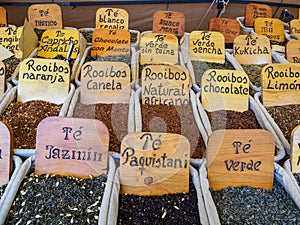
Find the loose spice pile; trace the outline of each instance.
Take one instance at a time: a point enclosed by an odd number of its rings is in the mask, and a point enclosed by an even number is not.
[[[95,61],[99,61],[103,62],[101,61],[114,62],[123,62],[127,64],[128,65],[132,64],[131,63],[131,57],[129,55],[125,55],[111,56],[110,55],[106,56],[90,56],[90,55],[86,57],[85,62],[86,64],[86,62]]]
[[[245,72],[248,76],[251,83],[257,87],[261,87],[261,72],[265,64],[258,65],[254,64],[244,64],[240,66],[242,66]]]
[[[276,224],[280,225],[285,224],[300,224],[300,211],[293,201],[288,195],[282,186],[278,181],[274,180],[273,188],[269,190],[247,187],[233,187],[225,188],[219,191],[215,191],[211,190],[212,197],[217,209],[221,223],[222,224],[238,224],[251,225],[255,224],[259,225],[264,224]]]
[[[128,132],[128,118],[129,104],[94,104],[88,105],[77,103],[74,110],[73,117],[84,118],[88,118],[97,119],[103,122],[107,126],[109,133],[110,138],[109,145],[109,151],[120,152],[120,148],[121,142]]]
[[[201,135],[195,122],[195,121],[191,105],[177,106],[153,105],[145,105],[141,104],[142,116],[142,132],[160,132],[173,133],[180,134],[184,136],[189,140],[191,152],[190,157],[193,158],[201,158],[205,151],[205,146]]]
[[[8,214],[5,224],[89,224],[98,224],[98,217],[103,195],[105,188],[107,179],[107,175],[102,175],[96,178],[86,179],[80,179],[72,177],[64,177],[56,175],[47,175],[37,176],[32,173],[27,177],[25,177],[14,202]]]
[[[62,105],[56,105],[56,104],[40,100],[34,100],[23,103],[17,102],[13,102],[9,104],[9,105],[1,117],[1,120],[5,122],[9,125],[12,130],[13,136],[13,144],[14,148],[27,149],[34,149],[36,141],[36,133],[37,127],[41,120],[47,117],[54,116],[58,116]]]
[[[7,184],[5,185],[0,186],[0,200],[1,198],[4,193],[7,186]]]
[[[200,218],[198,208],[198,204],[196,190],[193,183],[190,181],[190,189],[189,193],[171,194],[160,196],[147,196],[125,195],[119,195],[119,203],[118,224],[121,225],[166,225],[181,224],[196,225],[200,224]]]
[[[6,80],[10,78],[20,62],[21,62],[21,59],[18,59],[13,56],[11,57],[6,59],[2,61],[5,65],[6,72],[5,75]]]

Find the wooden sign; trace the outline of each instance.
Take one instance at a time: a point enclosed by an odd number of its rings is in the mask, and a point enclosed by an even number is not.
[[[167,105],[180,106],[184,105],[189,104],[189,88],[190,80],[188,71],[183,67],[179,66],[163,65],[151,65],[145,67],[142,71],[142,104],[149,105]]]
[[[291,40],[287,42],[286,47],[286,56],[287,60],[291,63],[300,63],[300,40]]]
[[[96,28],[118,29],[124,30],[128,30],[129,18],[128,13],[126,10],[118,8],[99,8],[96,13]]]
[[[93,33],[92,42],[91,52],[91,56],[106,56],[111,55],[115,56],[120,55],[126,55],[130,56],[130,34],[128,30],[107,29],[103,28],[96,28]]]
[[[42,100],[53,103],[58,104],[62,104],[65,100],[68,95],[70,82],[70,68],[68,63],[62,60],[53,60],[38,58],[28,58],[21,62],[19,72],[18,91],[18,95],[17,100],[20,102],[24,102],[32,100]]]
[[[19,46],[20,37],[21,37],[23,30],[23,28],[21,27],[1,27],[0,30],[0,45],[1,45],[7,49],[14,53],[16,58],[22,58],[22,52]]]
[[[178,52],[179,50],[178,41],[177,37],[171,34],[146,33],[148,34],[144,34],[141,38],[140,51],[140,63],[141,65],[146,64],[169,64],[174,65],[178,63]]]
[[[185,192],[189,193],[189,174],[190,146],[189,141],[183,136],[178,134],[164,133],[146,133],[148,132],[136,133],[133,132],[126,135],[121,144],[120,167],[120,179],[121,187],[120,192],[123,194],[132,194],[141,196],[148,195],[158,195],[173,194]]]
[[[9,181],[12,170],[13,161],[12,153],[11,140],[11,136],[9,128],[2,122],[0,120],[0,138],[1,142],[0,147],[0,186],[7,184]]]
[[[300,128],[299,130],[300,126],[299,124],[298,126],[294,128],[291,134],[291,154],[290,158],[291,162],[291,167],[292,173],[300,173]]]
[[[0,62],[0,94],[3,94],[5,90],[5,85],[6,85],[5,81],[6,83],[5,74],[6,74],[5,65],[3,62]]]
[[[232,130],[218,130],[213,132],[208,141],[207,152],[207,165],[209,185],[211,189],[218,190],[231,186],[235,187],[246,186],[257,188],[271,189],[273,187],[274,167],[274,161],[275,143],[274,138],[268,131],[261,129],[234,129]]]
[[[300,75],[300,64],[292,63],[285,64],[283,63],[275,63],[273,64],[269,64],[263,67],[262,72],[262,97],[264,106],[268,107],[271,106],[276,106],[294,104],[300,104],[300,83],[299,79]]]
[[[0,27],[5,27],[9,26],[7,24],[7,13],[5,8],[1,6],[0,7]]]
[[[292,20],[290,22],[290,33],[296,36],[298,40],[299,38],[300,40],[300,19],[296,20],[296,19]]]
[[[63,117],[48,117],[40,122],[37,129],[35,167],[35,172],[37,175],[46,174],[56,174],[64,176],[72,176],[80,178],[85,178],[96,177],[107,172],[108,157],[109,135],[108,129],[106,127],[101,121],[94,119],[71,118]]]
[[[268,38],[262,35],[239,35],[241,36],[236,37],[234,41],[233,52],[234,56],[240,64],[265,64],[272,63],[272,56],[271,51],[270,42]]]
[[[56,4],[34,4],[28,7],[28,19],[30,24],[33,28],[37,28],[42,30],[53,29],[63,29],[62,15],[62,11],[60,6]]]
[[[203,75],[201,83],[202,93],[201,98],[203,106],[206,110],[210,112],[218,110],[231,110],[241,112],[248,110],[249,92],[249,79],[246,73],[242,71],[234,70],[227,70],[211,69],[206,71]]]
[[[239,22],[235,19],[223,18],[212,18],[209,23],[209,31],[215,31],[219,32],[223,34],[225,38],[225,43],[233,43],[235,38],[240,34],[240,26]]]
[[[73,50],[70,58],[75,60],[79,52],[80,43],[79,40],[79,31],[77,30],[55,29],[51,29],[53,30],[46,30],[41,37],[40,46],[39,45],[37,56],[45,58],[49,58],[51,59],[56,57],[60,55],[66,58],[71,44],[72,42],[74,45]]]
[[[272,16],[272,9],[269,5],[261,4],[256,4],[250,3],[252,4],[247,4],[245,10],[245,26],[249,27],[253,27],[254,25],[254,20],[257,18],[271,18]]]
[[[185,25],[185,18],[184,14],[180,12],[172,11],[159,10],[154,13],[153,18],[153,30],[152,28],[153,33],[159,33],[172,34],[176,36],[180,37],[184,35]]]
[[[256,18],[254,22],[254,27],[255,33],[266,36],[268,37],[270,41],[283,42],[285,41],[284,28],[283,22],[281,20],[273,18]]]
[[[191,60],[197,61],[212,62],[223,64],[225,63],[225,42],[224,35],[218,32],[200,31],[192,31],[190,34],[189,49],[189,53]]]
[[[81,95],[80,99],[81,103],[85,104],[110,103],[125,103],[129,104],[130,94],[130,79],[131,75],[129,66],[122,62],[100,62],[95,61],[93,62],[88,62],[83,65],[81,71]]]

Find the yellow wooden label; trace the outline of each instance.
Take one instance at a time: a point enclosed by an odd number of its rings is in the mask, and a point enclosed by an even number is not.
[[[153,30],[151,30],[155,33],[161,33],[172,34],[176,36],[180,37],[184,35],[185,23],[185,17],[183,13],[181,12],[173,11],[159,10],[154,13],[153,18]]]
[[[24,102],[32,100],[42,100],[53,103],[58,104],[63,104],[69,92],[70,78],[70,68],[68,63],[62,60],[51,60],[47,59],[35,58],[28,58],[21,62],[19,71],[18,94],[18,102]]]
[[[126,10],[118,8],[99,8],[96,13],[96,28],[118,29],[124,30],[128,30],[129,18],[128,13]]]
[[[37,129],[36,151],[35,164],[35,173],[39,175],[44,174],[56,174],[64,176],[72,176],[82,178],[98,177],[99,175],[107,173],[109,136],[108,130],[101,120],[92,119],[53,117],[48,117],[40,122]]]
[[[4,7],[0,6],[0,27],[7,27],[7,16],[6,9]]]
[[[223,34],[225,38],[225,43],[233,43],[234,39],[240,34],[240,26],[237,20],[236,19],[222,18],[212,18],[209,23],[209,31],[214,31],[219,32]]]
[[[300,74],[300,64],[292,63],[285,64],[277,63],[275,64],[269,64],[265,66],[262,70],[262,90],[263,104],[267,107],[272,106],[276,106],[294,104],[300,104],[300,80],[299,82]]]
[[[262,129],[237,129],[235,130],[218,130],[213,132],[209,139],[207,149],[207,165],[209,185],[211,189],[218,190],[231,186],[235,187],[244,186],[248,186],[256,188],[261,188],[270,189],[273,187],[274,167],[274,160],[275,144],[274,137],[269,132]]]
[[[191,60],[197,61],[212,62],[224,64],[225,62],[225,42],[224,35],[218,32],[200,31],[193,31],[190,33],[189,52],[189,53]]]
[[[42,30],[53,29],[61,29],[63,28],[62,15],[62,11],[60,6],[56,4],[34,4],[28,7],[28,19],[30,24],[33,28],[37,28]]]
[[[175,35],[169,34],[147,33],[142,36],[141,39],[140,59],[140,63],[141,65],[146,64],[169,64],[173,65],[178,63],[178,49],[179,51],[178,42],[178,41]]]
[[[292,173],[300,173],[300,128],[300,124],[293,129],[293,130],[291,134],[291,157],[290,157]]]
[[[52,59],[60,55],[66,58],[72,42],[74,45],[73,50],[70,58],[72,59],[76,59],[80,49],[79,34],[78,30],[55,29],[54,29],[52,30],[46,30],[43,34],[41,38],[40,44],[37,55],[40,57]]]
[[[12,162],[13,157],[11,143],[11,138],[12,140],[11,134],[9,129],[4,123],[0,121],[0,138],[1,142],[0,147],[0,186],[7,184],[9,181],[13,166],[13,160]]]
[[[300,19],[296,20],[296,19],[292,20],[290,22],[290,33],[298,37],[299,40],[300,38]]]
[[[232,70],[227,70],[211,69],[206,71],[203,75],[201,83],[202,87],[202,93],[201,97],[203,106],[206,110],[210,112],[220,110],[231,110],[241,112],[248,110],[249,90],[249,79],[246,73],[242,71]]]
[[[274,18],[256,18],[254,22],[254,27],[255,33],[266,36],[268,37],[270,41],[283,42],[285,39],[284,30],[284,26],[282,21],[278,19]]]
[[[81,73],[81,95],[80,99],[81,103],[86,104],[109,103],[125,103],[129,104],[130,94],[130,69],[128,65],[122,62],[87,62],[82,66]]]
[[[5,84],[6,86],[5,82],[6,78],[5,80],[5,75],[6,71],[5,68],[5,64],[2,62],[0,62],[0,94],[3,94],[5,90]]]
[[[21,27],[1,27],[0,30],[0,44],[7,49],[13,52],[14,53],[16,58],[22,58],[22,52],[19,46],[20,39],[23,31],[23,28]]]
[[[247,4],[245,10],[245,26],[249,27],[253,27],[254,25],[254,20],[257,18],[271,18],[272,16],[272,9],[270,6],[263,4],[257,4],[249,3],[251,4]]]
[[[286,45],[286,56],[287,60],[291,63],[300,63],[300,40],[290,40]]]
[[[91,56],[108,56],[115,55],[113,56],[121,55],[125,55],[130,56],[130,34],[128,30],[107,29],[105,28],[96,28],[93,33],[92,42],[91,52]]]
[[[140,133],[131,133],[125,136],[121,144],[120,167],[120,173],[121,193],[126,194],[132,194],[141,196],[150,195],[159,195],[180,193],[184,192],[189,193],[189,172],[190,150],[190,144],[186,137],[178,134],[164,133],[152,133],[142,132]]]
[[[165,65],[151,65],[145,67],[142,71],[142,104],[151,105],[171,105],[178,106],[185,105],[189,104],[189,86],[190,82],[189,75],[188,71],[183,67],[179,66]]]
[[[234,41],[233,52],[234,56],[240,64],[267,64],[272,62],[272,58],[271,51],[270,42],[268,38],[262,35],[241,35],[237,37],[236,37]]]

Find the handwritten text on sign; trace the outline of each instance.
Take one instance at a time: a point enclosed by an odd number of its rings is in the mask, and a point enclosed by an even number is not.
[[[291,165],[292,173],[300,173],[300,129],[300,125],[299,125],[293,129],[291,136]]]
[[[89,62],[82,65],[81,76],[81,103],[85,104],[108,103],[129,103],[130,93],[130,69],[128,65],[122,62]]]
[[[141,39],[140,62],[142,64],[169,64],[173,65],[178,63],[178,42],[177,37],[171,34],[163,34],[147,33],[142,36]]]
[[[231,186],[237,187],[240,186],[249,186],[259,188],[271,189],[273,185],[274,167],[274,156],[275,146],[274,137],[267,131],[260,129],[239,129],[235,130],[218,130],[213,132],[209,140],[207,150],[207,156],[208,178],[211,188],[217,190]]]
[[[208,62],[225,63],[225,44],[224,35],[218,32],[198,31],[192,31],[190,35],[189,52],[191,60]]]
[[[79,52],[79,34],[78,30],[52,29],[54,30],[47,30],[43,33],[38,50],[37,56],[39,56],[45,58],[54,58],[60,55],[66,58],[70,47],[70,44],[73,43],[74,47],[71,55],[71,59],[75,59],[77,56]]]
[[[50,29],[61,29],[63,28],[62,21],[62,12],[60,6],[56,4],[35,4],[28,7],[28,18],[30,25],[34,28],[38,28],[43,30]]]
[[[300,40],[290,40],[286,45],[286,56],[287,60],[291,63],[300,63]]]
[[[142,71],[142,104],[151,105],[170,105],[179,106],[189,104],[189,75],[188,71],[184,68],[180,66],[156,65],[146,66]]]
[[[248,4],[246,5],[245,14],[245,26],[252,27],[253,27],[254,23],[254,20],[257,18],[271,18],[272,16],[272,9],[270,6],[263,4]]]
[[[130,133],[123,139],[121,147],[120,170],[121,192],[124,193],[142,195],[161,195],[174,193],[189,192],[189,175],[190,145],[187,139],[183,136],[178,134],[164,133],[150,133],[144,132],[142,133]]]
[[[268,37],[270,41],[282,42],[285,40],[284,31],[284,26],[282,21],[278,19],[272,18],[267,18],[269,19],[263,18],[256,18],[254,22],[254,28],[256,33],[262,35],[266,36]]]
[[[236,19],[222,18],[212,18],[209,23],[209,31],[215,31],[219,32],[223,34],[225,38],[225,43],[233,43],[234,39],[240,34],[240,26],[237,20]]]
[[[62,104],[65,100],[67,96],[69,91],[70,75],[70,68],[68,63],[64,61],[60,60],[35,58],[29,58],[21,62],[19,73],[18,96],[18,101],[23,102],[34,100],[42,100],[50,102],[57,104]]]
[[[109,135],[108,130],[106,127],[101,121],[92,119],[53,117],[48,117],[42,121],[38,126],[37,131],[36,158],[35,173],[39,175],[42,174],[58,174],[68,176],[73,176],[81,178],[89,178],[90,175],[94,177],[107,173],[108,148],[109,140]]]
[[[13,52],[14,52],[16,58],[22,58],[22,53],[20,49],[19,43],[23,30],[23,28],[21,27],[1,27],[0,30],[0,44],[7,49]]]
[[[277,63],[275,64],[269,64],[265,66],[262,70],[262,92],[263,102],[264,106],[276,106],[292,104],[300,104],[300,80],[299,82],[300,74],[300,64],[296,63],[292,63],[286,64]]]
[[[297,39],[300,39],[300,20],[293,19],[295,20],[290,21],[290,33],[295,35],[299,38]]]
[[[213,111],[226,109],[227,110],[232,110],[242,112],[248,110],[249,86],[249,78],[244,72],[235,70],[219,70],[211,69],[206,71],[203,75],[202,80],[202,93],[201,97],[203,106],[207,111]]]
[[[96,13],[96,28],[100,28],[128,30],[128,13],[126,10],[118,8],[99,8]]]
[[[12,169],[12,160],[11,141],[11,136],[9,128],[2,122],[0,122],[0,141],[1,139],[0,146],[0,186],[7,184],[9,182],[10,176]]]

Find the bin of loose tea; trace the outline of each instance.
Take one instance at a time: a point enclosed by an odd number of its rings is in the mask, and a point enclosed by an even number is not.
[[[91,177],[87,179],[81,179],[70,176],[52,175],[47,174],[41,175],[35,175],[33,171],[35,163],[35,157],[31,156],[23,164],[16,179],[18,183],[14,188],[15,194],[15,198],[6,206],[6,210],[1,212],[1,216],[0,221],[4,224],[32,223],[35,224],[57,224],[61,223],[66,224],[106,224],[110,199],[111,191],[114,182],[115,164],[113,157],[109,156],[108,175],[101,175],[97,177]]]

